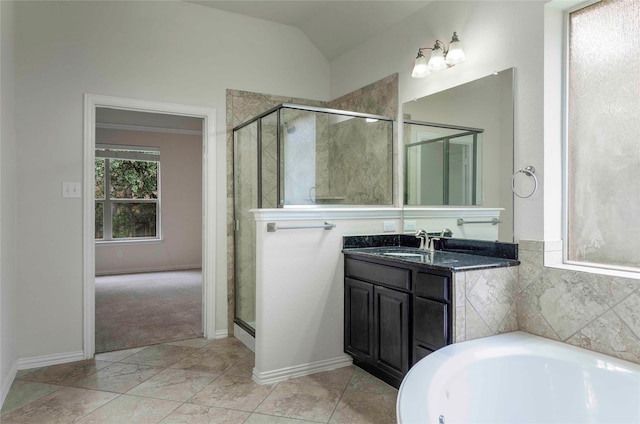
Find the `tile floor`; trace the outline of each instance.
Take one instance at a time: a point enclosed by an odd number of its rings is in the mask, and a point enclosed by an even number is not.
[[[362,423],[395,423],[395,405],[397,390],[356,367],[347,367],[289,380],[271,385],[258,385],[251,379],[254,354],[235,338],[217,340],[194,339],[96,355],[96,359],[22,371],[18,373],[1,411],[0,422],[7,424],[30,423],[38,424],[61,423],[114,423],[118,424],[149,423],[173,424],[178,423],[201,424],[207,423],[246,424]]]

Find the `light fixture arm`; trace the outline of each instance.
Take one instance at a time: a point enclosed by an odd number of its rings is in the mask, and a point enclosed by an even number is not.
[[[465,60],[465,56],[462,50],[461,43],[456,32],[454,32],[448,49],[443,41],[437,39],[432,47],[419,47],[412,75],[415,78],[422,78],[429,73],[428,70],[437,70],[449,68]],[[426,50],[431,50],[431,56],[427,62],[422,52]],[[451,50],[452,54],[449,58],[448,55]]]
[[[425,50],[430,50],[432,51],[438,49],[442,49],[445,56],[448,52],[448,50],[443,42],[439,40],[436,40],[433,47],[420,47],[418,50],[418,55],[423,56],[422,52]]]

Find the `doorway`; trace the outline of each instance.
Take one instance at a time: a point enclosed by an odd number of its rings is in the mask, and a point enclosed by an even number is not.
[[[95,206],[96,326],[95,349],[98,353],[202,337],[202,287],[201,270],[202,248],[202,118],[98,107],[96,111],[95,140]]]
[[[202,272],[199,277],[201,331],[206,338],[215,338],[215,328],[216,187],[215,168],[215,110],[190,106],[86,94],[85,99],[85,142],[83,191],[84,295],[84,358],[92,358],[96,351],[96,279],[96,273],[109,277],[113,282],[115,273],[121,275],[154,277],[152,273],[190,271],[178,278],[193,288],[194,273]],[[97,218],[106,208],[96,199],[97,160],[100,156],[111,157],[124,156],[124,161],[131,160],[131,156],[153,161],[154,147],[141,149],[140,143],[128,143],[123,133],[143,133],[194,135],[194,128],[175,128],[187,122],[199,125],[200,191],[201,205],[187,205],[178,203],[179,208],[195,209],[197,233],[200,245],[194,260],[194,249],[191,247],[191,259],[179,258],[185,245],[183,240],[180,248],[171,248],[166,240],[170,232],[163,218],[161,177],[158,182],[159,195],[157,199],[153,190],[134,199],[108,196],[107,206],[112,218],[101,228]],[[122,224],[122,217],[135,215],[140,222]],[[96,247],[95,239],[98,235],[105,237],[101,242],[104,246]],[[160,173],[162,172],[163,149],[159,149]],[[172,225],[180,227],[180,219],[174,216]],[[135,253],[136,246],[147,246],[145,251]],[[160,309],[168,303],[159,302],[154,309]],[[158,132],[157,127],[164,127],[164,132]],[[157,281],[150,286],[163,286]],[[135,290],[139,290],[144,286],[139,283]],[[157,207],[156,216],[152,211]],[[116,148],[108,146],[120,144]],[[158,274],[157,277],[170,274]]]

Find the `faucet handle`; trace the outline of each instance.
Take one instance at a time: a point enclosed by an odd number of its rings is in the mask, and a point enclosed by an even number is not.
[[[428,235],[426,231],[424,229],[420,229],[416,231],[415,236],[416,238],[420,239],[420,244],[419,249],[424,250],[425,248],[425,242],[427,238],[428,240]]]
[[[440,241],[440,238],[436,237],[429,237],[428,240],[428,250],[430,253],[434,253],[436,249],[435,248],[435,241]]]

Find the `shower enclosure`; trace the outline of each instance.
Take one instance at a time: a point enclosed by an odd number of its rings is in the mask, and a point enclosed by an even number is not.
[[[235,305],[234,322],[250,334],[255,336],[255,222],[250,209],[266,208],[389,205],[393,205],[393,122],[391,118],[354,112],[289,104],[282,104],[233,128],[234,145]]]
[[[482,143],[483,129],[409,120],[405,120],[405,205],[411,206],[428,205],[454,205],[459,206],[480,205],[482,201]]]

